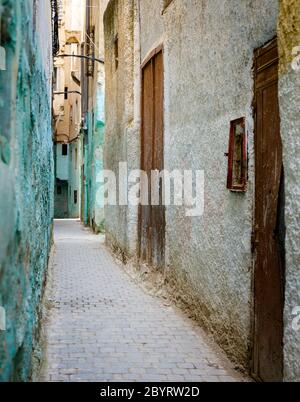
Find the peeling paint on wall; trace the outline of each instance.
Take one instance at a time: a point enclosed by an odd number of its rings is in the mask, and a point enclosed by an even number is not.
[[[7,58],[6,71],[0,71],[0,135],[6,139],[5,149],[1,143],[0,180],[0,297],[0,306],[4,307],[6,312],[6,331],[0,332],[0,381],[11,380],[28,381],[31,369],[31,357],[39,333],[38,318],[40,310],[40,304],[52,235],[53,195],[53,166],[50,95],[51,67],[51,24],[50,3],[39,11],[32,8],[32,2],[28,0],[0,0],[2,27],[1,45],[5,47]],[[33,13],[37,13],[36,17],[41,23],[41,31],[44,39],[42,45],[33,26]],[[50,51],[42,52],[41,45]]]

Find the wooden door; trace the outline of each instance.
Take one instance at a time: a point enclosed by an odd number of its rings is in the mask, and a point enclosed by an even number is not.
[[[140,253],[140,259],[150,264],[161,268],[164,264],[165,224],[165,209],[162,203],[162,189],[160,184],[160,205],[151,205],[151,171],[155,170],[162,171],[164,167],[164,133],[163,110],[163,53],[161,49],[157,49],[152,55],[149,61],[146,62],[142,68],[142,118],[141,141],[141,169],[148,173],[148,189],[142,189],[142,191],[148,190],[148,196],[149,206],[140,206],[139,229]]]
[[[282,381],[283,373],[283,312],[284,290],[284,181],[282,158],[282,144],[280,134],[280,123],[278,99],[278,56],[277,43],[275,39],[270,45],[256,51],[255,58],[255,171],[256,178],[255,187],[255,210],[254,237],[253,241],[255,256],[254,291],[254,326],[253,371],[254,376],[263,381]]]

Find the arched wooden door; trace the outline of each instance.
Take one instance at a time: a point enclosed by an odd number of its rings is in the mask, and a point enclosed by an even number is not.
[[[280,133],[280,122],[278,96],[278,58],[277,39],[267,46],[256,51],[255,56],[255,163],[255,215],[253,243],[255,255],[254,290],[254,320],[253,373],[256,378],[265,381],[282,381],[283,375],[283,317],[284,295],[284,178],[282,155],[282,145]]]
[[[163,53],[162,48],[158,48],[152,54],[142,67],[142,116],[141,139],[141,169],[148,173],[148,192],[149,206],[140,206],[139,221],[139,239],[140,249],[139,251],[140,259],[156,267],[164,267],[165,228],[165,208],[162,204],[162,189],[160,186],[160,205],[151,205],[151,171],[155,170],[162,171],[164,168],[164,128],[163,107],[164,90]]]

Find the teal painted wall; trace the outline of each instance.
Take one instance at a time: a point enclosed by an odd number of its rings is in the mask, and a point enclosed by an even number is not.
[[[92,213],[94,230],[97,232],[103,232],[105,229],[104,206],[104,197],[101,191],[102,188],[100,180],[100,174],[104,168],[104,157],[103,153],[105,128],[104,119],[105,92],[104,85],[99,85],[98,83],[96,98],[96,107],[93,131],[93,143],[92,156],[93,160],[92,165],[92,176],[93,180],[92,195]]]
[[[83,138],[83,151],[84,149],[83,156],[84,166],[83,173],[84,177],[83,186],[83,196],[82,198],[84,203],[83,208],[83,220],[84,224],[88,226],[90,223],[90,218],[89,214],[90,210],[90,179],[89,181],[90,175],[90,139],[91,137],[89,129],[84,131]],[[89,116],[87,113],[86,117],[86,121],[89,127]]]
[[[5,307],[7,319],[6,331],[0,331],[0,381],[15,380],[26,381],[30,376],[32,351],[36,344],[39,331],[38,320],[44,280],[52,238],[53,194],[53,160],[51,122],[50,70],[51,58],[46,49],[51,49],[50,36],[46,30],[50,28],[49,13],[50,1],[40,6],[45,8],[40,14],[45,31],[45,38],[49,37],[49,42],[43,40],[43,49],[33,27],[32,0],[0,0],[1,25],[1,45],[6,49],[7,61],[7,71],[0,71],[0,233],[0,306]]]
[[[104,168],[103,153],[104,131],[105,126],[103,122],[98,120],[96,123],[96,126],[94,130],[93,141],[93,148],[92,175],[93,183],[91,191],[91,206],[92,226],[96,232],[103,232],[105,228],[104,209],[104,198],[101,192],[101,188],[99,175]]]
[[[102,85],[98,85],[96,97],[96,104],[94,110],[87,114],[85,119],[87,128],[85,135],[84,169],[85,183],[84,200],[84,224],[92,227],[95,232],[103,232],[105,228],[104,209],[104,198],[101,192],[100,179],[100,174],[104,167],[103,152],[105,124],[104,123],[104,89]]]

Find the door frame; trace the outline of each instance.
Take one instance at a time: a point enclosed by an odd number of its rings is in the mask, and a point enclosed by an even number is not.
[[[144,68],[150,61],[152,59],[159,53],[162,52],[163,56],[164,54],[164,46],[162,42],[161,44],[160,44],[150,51],[149,51],[143,61],[142,61],[140,69],[141,73],[141,79],[143,78],[142,73]],[[141,94],[142,96],[143,87],[143,83],[141,80]],[[141,113],[143,109],[142,108],[143,106],[141,101]],[[142,98],[141,99],[142,101]]]
[[[140,167],[142,170],[143,156],[143,143],[144,139],[143,135],[144,131],[144,121],[143,117],[144,109],[144,100],[143,96],[144,86],[143,71],[146,66],[160,53],[162,54],[162,84],[163,82],[162,90],[163,88],[162,100],[163,110],[162,108],[163,130],[162,136],[163,144],[163,157],[162,164],[164,167],[164,145],[165,141],[164,134],[164,91],[164,46],[162,42],[147,53],[140,66],[141,81],[140,90],[140,112],[141,116],[140,127]],[[138,252],[137,254],[140,261],[144,263],[148,263],[146,261],[142,260],[141,256],[142,240],[142,205],[139,205],[138,212]],[[165,258],[165,209],[164,211],[164,242],[163,246],[164,260]],[[151,255],[151,265],[153,261],[153,255]],[[151,208],[151,205],[148,207]],[[153,155],[153,148],[152,153]]]
[[[256,85],[258,67],[257,66],[257,58],[275,47],[278,47],[278,38],[275,36],[264,45],[254,50],[253,67],[254,93],[252,106],[253,110],[254,126],[254,140],[253,144],[254,148],[254,162],[255,170],[254,181],[253,212],[252,235],[252,263],[253,267],[252,284],[251,295],[252,293],[252,302],[251,325],[251,342],[250,369],[251,375],[257,382],[263,382],[258,373],[258,354],[256,338],[257,336],[257,328],[256,324],[257,316],[256,291],[255,289],[256,281],[257,260],[256,259],[256,223],[257,196],[256,192],[257,188],[257,161],[256,157],[258,152],[257,147],[257,83]],[[283,167],[280,183],[280,187],[284,184],[284,169]],[[284,276],[282,280],[283,294],[283,304],[284,302],[284,291],[285,279]],[[274,63],[275,59],[262,66],[266,68]],[[281,189],[279,189],[279,198],[282,196]],[[284,319],[282,310],[282,320]],[[280,108],[279,110],[279,119],[280,117]],[[286,269],[283,266],[283,271]],[[284,195],[284,188],[283,190],[283,197]]]

